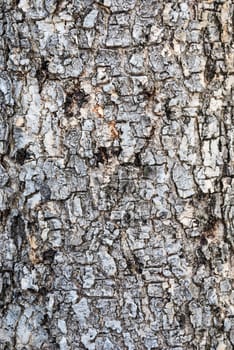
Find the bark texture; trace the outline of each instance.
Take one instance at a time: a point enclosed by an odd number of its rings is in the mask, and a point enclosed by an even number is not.
[[[232,350],[234,345],[233,238],[233,150],[232,146],[233,130],[231,115],[233,91],[232,1],[99,0],[19,0],[2,0],[0,16],[0,102],[1,106],[0,127],[0,227],[0,350],[68,350],[72,349],[105,350],[193,350]]]

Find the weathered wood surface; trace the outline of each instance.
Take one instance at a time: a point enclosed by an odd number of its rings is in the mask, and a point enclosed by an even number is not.
[[[107,350],[167,350],[232,350],[234,345],[233,242],[233,126],[231,115],[233,96],[233,53],[232,30],[233,7],[231,0],[222,1],[86,0],[61,1],[51,0],[2,0],[0,15],[0,102],[1,106],[0,127],[0,226],[0,350],[70,349]]]

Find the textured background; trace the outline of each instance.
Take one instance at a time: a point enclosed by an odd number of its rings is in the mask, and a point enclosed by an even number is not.
[[[233,245],[233,151],[232,147],[233,125],[231,120],[233,69],[232,25],[233,9],[232,1],[213,1],[93,0],[25,0],[15,1],[1,1],[0,22],[0,157],[0,350],[74,349],[103,350],[193,350],[232,350],[234,345]]]

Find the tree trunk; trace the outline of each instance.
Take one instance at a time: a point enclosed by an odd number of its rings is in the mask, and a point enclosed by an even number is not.
[[[1,219],[0,252],[0,349],[65,350],[135,350],[193,350],[232,350],[234,345],[233,255],[233,151],[231,147],[233,128],[231,117],[233,76],[232,21],[233,6],[231,0],[208,1],[118,0],[19,0],[1,0],[0,29],[1,33],[0,82],[1,123],[0,128],[0,215]]]

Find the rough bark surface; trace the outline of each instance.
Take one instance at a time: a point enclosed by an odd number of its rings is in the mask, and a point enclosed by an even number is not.
[[[233,127],[231,117],[233,72],[232,20],[233,10],[232,1],[99,0],[43,0],[2,0],[0,16],[0,102],[1,106],[0,127],[0,227],[0,350],[42,349],[135,350],[165,349],[184,350],[232,350],[234,345],[233,243],[233,151],[232,147]]]

